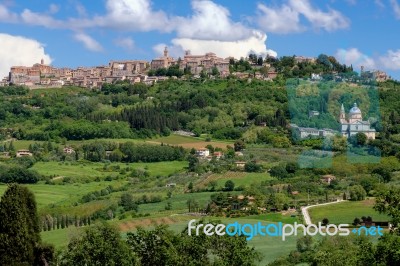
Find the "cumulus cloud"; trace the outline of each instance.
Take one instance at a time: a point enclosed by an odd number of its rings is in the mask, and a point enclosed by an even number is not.
[[[299,13],[291,7],[287,5],[284,5],[279,8],[270,8],[263,4],[258,4],[258,8],[259,12],[258,21],[259,26],[267,32],[282,33],[282,34],[287,33],[301,32],[305,30],[305,27],[301,26],[300,23]]]
[[[288,2],[279,7],[269,7],[264,4],[258,4],[258,23],[261,28],[267,32],[284,33],[300,32],[304,30],[305,26],[301,25],[299,17],[301,15],[310,23],[313,28],[318,29],[322,29],[328,31],[332,31],[349,27],[349,19],[336,10],[330,9],[325,12],[318,9],[312,6],[309,0],[288,0]]]
[[[386,55],[380,57],[380,61],[381,65],[385,67],[386,69],[395,70],[400,70],[400,49],[396,50],[398,51],[389,50]]]
[[[150,0],[107,0],[106,5],[107,14],[103,16],[97,16],[90,20],[83,21],[82,26],[99,26],[111,28],[115,28],[127,30],[146,31],[154,30],[167,31],[170,24],[166,14],[162,11],[157,11],[153,10]]]
[[[0,41],[1,45],[0,54],[0,77],[7,76],[11,66],[19,66],[17,65],[28,66],[32,65],[35,63],[39,63],[42,58],[47,63],[45,64],[50,64],[52,60],[50,56],[45,53],[44,45],[35,40],[19,36],[15,36],[7,34],[0,33]]]
[[[277,56],[276,52],[267,48],[265,43],[267,38],[266,34],[259,34],[259,35],[236,41],[229,41],[207,40],[196,39],[182,38],[177,38],[172,40],[172,47],[169,47],[171,55],[175,56],[182,55],[184,50],[190,50],[194,54],[204,54],[208,52],[213,52],[220,56],[225,58],[231,56],[238,58],[248,56],[249,53],[254,53],[265,56],[268,55],[276,57]],[[164,48],[165,44],[160,44],[156,46],[155,45],[154,50],[161,53]]]
[[[246,26],[242,23],[233,21],[228,9],[209,0],[192,0],[193,15],[185,18],[180,17],[174,19],[177,35],[171,42],[170,53],[175,56],[182,55],[184,50],[189,50],[194,54],[203,54],[209,52],[213,52],[222,57],[234,56],[238,58],[247,56],[251,52],[262,55],[268,54],[272,56],[277,56],[277,52],[267,49],[266,45],[267,35],[260,31]],[[161,52],[164,45],[156,45],[155,50]]]
[[[94,39],[90,36],[84,33],[76,33],[74,36],[75,40],[76,40],[82,43],[87,49],[91,51],[98,52],[103,51],[103,47]]]
[[[359,51],[357,48],[351,48],[349,49],[339,49],[336,53],[336,58],[341,62],[347,65],[353,65],[354,69],[358,69],[362,66],[363,66],[367,69],[374,69],[376,66],[375,60]]]
[[[246,38],[254,34],[252,30],[237,22],[233,22],[230,18],[230,13],[228,9],[209,0],[205,0],[203,1],[192,1],[193,16],[186,18],[176,18],[176,29],[178,37],[183,38],[195,38],[205,40],[221,40],[228,41]]]
[[[132,51],[134,49],[135,45],[134,40],[128,37],[124,38],[119,38],[114,40],[115,45],[124,49],[128,51]]]
[[[397,19],[400,19],[400,4],[396,1],[398,0],[390,0],[393,10]]]

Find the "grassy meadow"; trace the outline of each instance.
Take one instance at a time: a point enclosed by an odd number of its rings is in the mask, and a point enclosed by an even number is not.
[[[362,216],[371,216],[374,221],[387,221],[391,219],[388,216],[383,214],[380,214],[373,209],[374,199],[369,199],[362,201],[348,201],[340,203],[325,206],[313,207],[308,210],[312,221],[314,223],[321,221],[325,218],[328,218],[330,223],[337,224],[351,224],[356,217],[361,219]]]

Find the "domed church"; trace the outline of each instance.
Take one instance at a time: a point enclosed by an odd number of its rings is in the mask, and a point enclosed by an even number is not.
[[[349,137],[357,134],[358,133],[364,133],[368,139],[375,139],[376,130],[372,128],[369,121],[362,121],[362,113],[355,102],[354,105],[350,110],[348,115],[348,119],[347,121],[343,104],[342,104],[341,108],[339,121],[341,125],[341,134],[345,137]]]

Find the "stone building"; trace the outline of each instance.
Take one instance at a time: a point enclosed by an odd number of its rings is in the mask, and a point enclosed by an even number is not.
[[[362,111],[358,108],[356,103],[354,103],[353,107],[349,110],[348,119],[346,119],[345,109],[342,103],[339,120],[341,125],[341,134],[345,137],[349,137],[357,134],[358,133],[364,133],[368,139],[375,139],[376,130],[372,128],[369,121],[362,121]]]

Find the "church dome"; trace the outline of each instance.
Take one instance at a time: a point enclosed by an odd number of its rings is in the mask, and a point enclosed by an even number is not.
[[[361,114],[361,110],[358,108],[356,103],[354,103],[354,105],[350,110],[349,114],[351,115],[356,114]]]

